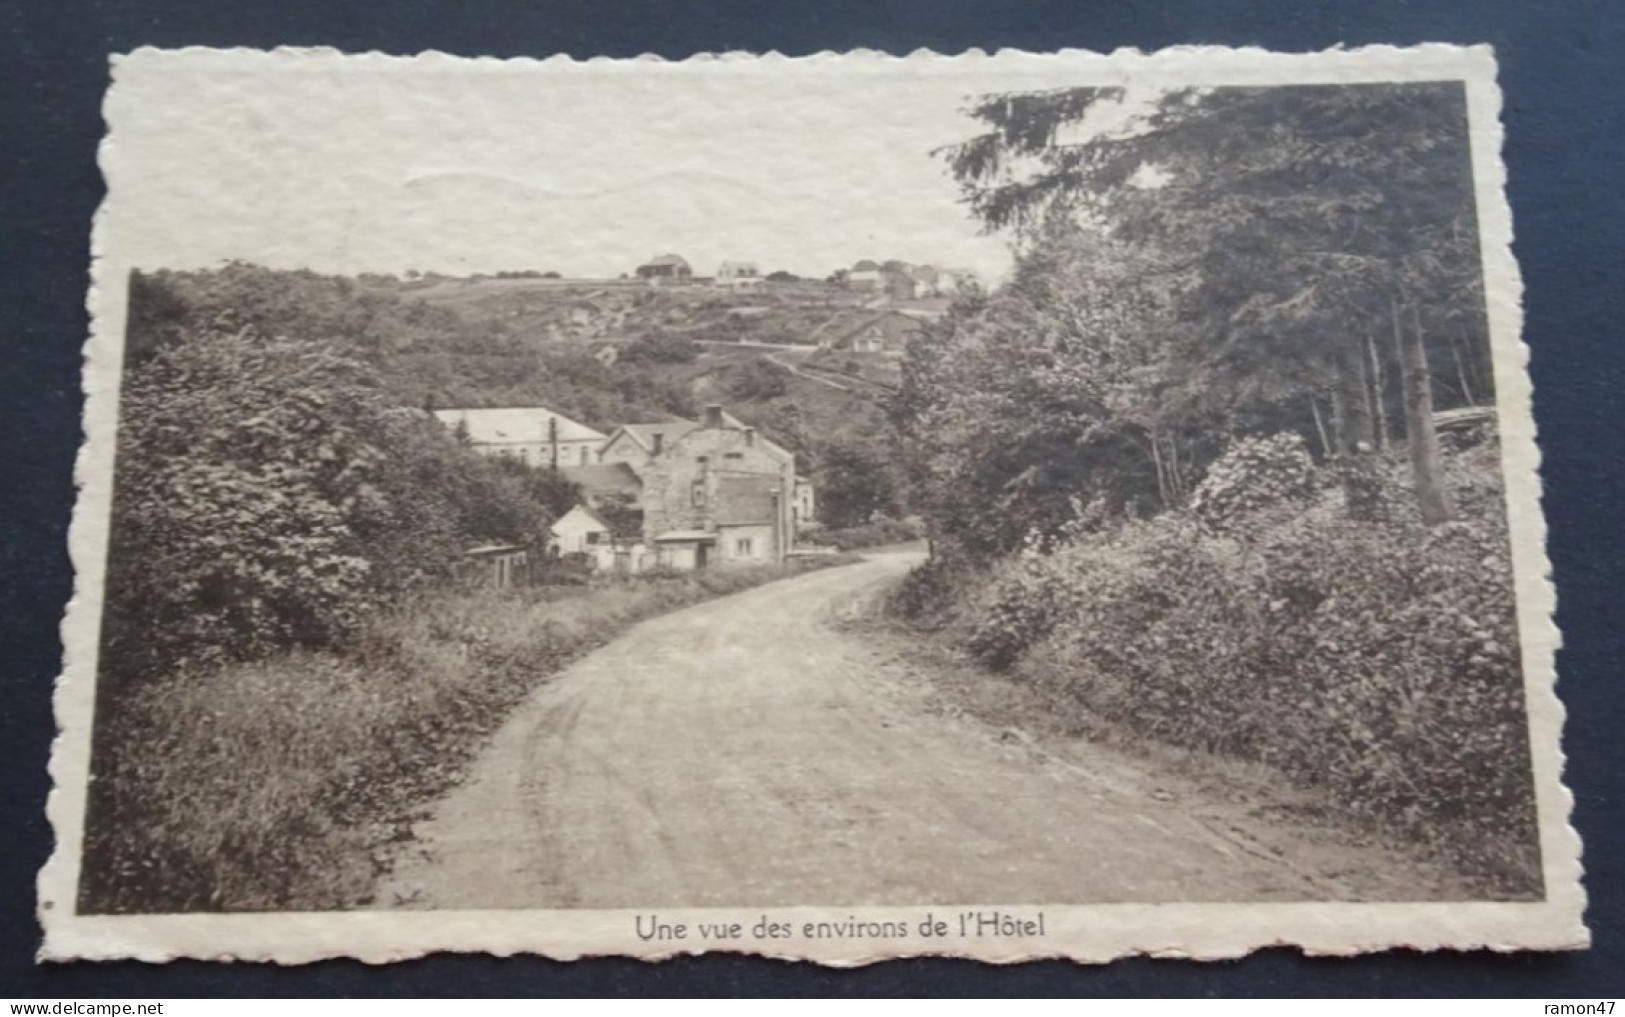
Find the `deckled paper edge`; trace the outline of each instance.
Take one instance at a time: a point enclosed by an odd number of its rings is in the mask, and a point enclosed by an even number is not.
[[[1377,904],[1372,903],[1028,905],[1049,912],[1055,935],[1041,947],[993,940],[943,947],[928,940],[809,942],[792,949],[749,945],[675,950],[638,943],[629,931],[633,911],[367,912],[82,917],[74,913],[86,788],[124,330],[127,266],[119,262],[112,231],[118,191],[117,138],[103,137],[98,161],[109,188],[91,230],[91,334],[84,347],[85,440],[74,466],[78,496],[68,537],[76,584],[61,627],[66,662],[53,694],[58,727],[50,763],[53,786],[46,809],[57,845],[38,878],[39,916],[45,935],[38,959],[249,959],[291,964],[344,956],[376,964],[442,951],[539,954],[561,960],[610,954],[656,960],[688,953],[745,952],[845,967],[905,956],[946,955],[1003,963],[1054,957],[1097,963],[1135,954],[1212,960],[1234,958],[1268,946],[1295,946],[1310,954],[1346,955],[1388,949],[1579,949],[1589,945],[1578,835],[1569,824],[1573,798],[1561,781],[1563,709],[1555,691],[1555,598],[1546,551],[1527,348],[1522,340],[1521,281],[1513,256],[1495,61],[1489,46],[1376,46],[1299,54],[1207,47],[1038,54],[1006,49],[942,56],[922,48],[903,58],[870,50],[793,57],[730,52],[670,61],[650,55],[634,58],[465,58],[431,51],[404,58],[375,52],[350,56],[328,48],[139,50],[113,60],[112,100],[123,61],[219,59],[378,62],[507,70],[516,66],[605,65],[680,73],[704,63],[852,63],[852,70],[917,61],[1068,61],[1121,80],[1153,70],[1188,80],[1268,84],[1459,77],[1465,81],[1499,417],[1547,900],[1536,903]],[[761,909],[807,921],[861,912],[865,918],[918,917],[931,908],[660,909],[675,918],[754,917]]]

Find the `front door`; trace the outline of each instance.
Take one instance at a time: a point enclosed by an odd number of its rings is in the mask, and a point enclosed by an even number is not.
[[[706,569],[708,561],[708,545],[704,543],[697,543],[695,551],[695,566],[696,570]]]

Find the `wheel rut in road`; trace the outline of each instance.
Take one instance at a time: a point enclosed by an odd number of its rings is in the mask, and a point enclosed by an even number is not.
[[[379,906],[441,908],[623,908],[821,905],[1413,899],[1420,896],[1402,861],[1327,834],[1281,831],[1243,809],[1192,800],[1191,784],[1110,748],[1080,742],[1061,759],[1021,736],[931,708],[927,665],[881,649],[835,617],[842,608],[883,591],[921,560],[916,554],[874,554],[857,564],[813,572],[687,608],[637,625],[540,687],[501,728],[460,785],[437,804],[380,888]]]

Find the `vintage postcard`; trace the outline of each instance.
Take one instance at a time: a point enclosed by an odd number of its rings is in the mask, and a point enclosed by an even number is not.
[[[1272,944],[1337,955],[1390,948],[1584,948],[1580,850],[1563,784],[1554,628],[1492,52],[1430,45],[1294,55],[1198,47],[1157,53],[724,55],[683,60],[494,60],[313,51],[141,51],[113,58],[85,364],[86,410],[50,811],[58,848],[39,878],[42,958],[402,959],[440,950],[575,957],[741,951],[845,966],[925,953],[982,958],[1232,957]]]

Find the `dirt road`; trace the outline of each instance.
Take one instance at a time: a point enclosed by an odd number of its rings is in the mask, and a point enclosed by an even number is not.
[[[906,555],[877,555],[864,562],[782,581],[645,622],[552,680],[511,718],[459,787],[423,822],[379,896],[383,906],[459,908],[720,906],[1334,899],[1413,899],[1430,896],[1401,862],[1333,835],[1288,827],[1113,750],[1080,742],[1060,754],[1020,734],[943,710],[918,662],[835,622],[837,614],[881,590],[919,559]]]

